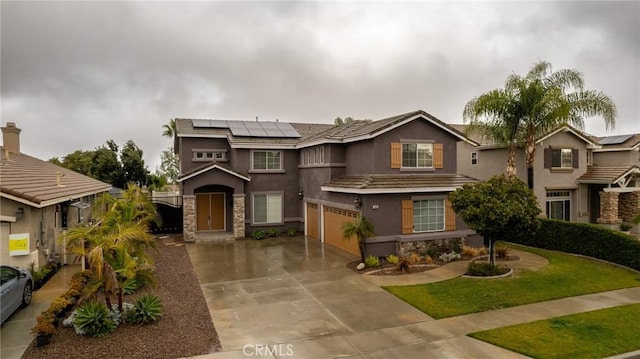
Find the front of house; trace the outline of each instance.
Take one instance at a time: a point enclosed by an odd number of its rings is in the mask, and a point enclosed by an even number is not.
[[[181,161],[181,182],[183,197],[184,236],[187,241],[193,241],[199,233],[232,232],[235,238],[242,238],[259,229],[266,230],[273,228],[282,231],[292,228],[303,231],[307,235],[354,254],[358,254],[357,241],[342,239],[342,224],[363,215],[376,226],[375,236],[367,239],[367,253],[378,255],[406,252],[417,248],[424,252],[427,246],[449,246],[453,243],[478,240],[473,232],[452,211],[446,197],[452,190],[477,180],[457,172],[457,142],[476,144],[455,129],[422,110],[377,121],[357,121],[342,126],[269,122],[176,119],[177,150]]]

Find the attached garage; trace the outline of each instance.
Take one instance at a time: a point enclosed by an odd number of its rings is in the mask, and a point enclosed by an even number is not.
[[[359,216],[359,212],[324,206],[323,209],[324,225],[323,229],[324,233],[324,241],[328,244],[346,251],[357,256],[360,256],[357,239],[355,236],[348,239],[343,239],[342,230],[342,223],[349,221],[353,221]]]
[[[306,231],[307,235],[311,237],[316,239],[320,239],[319,224],[319,217],[318,204],[314,203],[307,203],[306,226]]]

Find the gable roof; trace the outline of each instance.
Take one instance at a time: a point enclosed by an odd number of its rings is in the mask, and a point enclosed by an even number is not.
[[[335,126],[314,136],[302,141],[297,147],[302,148],[324,143],[347,143],[370,139],[392,130],[405,124],[418,119],[423,119],[440,128],[457,138],[473,145],[477,144],[455,128],[424,111],[419,110],[375,121],[365,121],[361,120],[339,126]]]
[[[456,174],[411,174],[409,175],[351,175],[338,177],[321,186],[322,191],[359,194],[400,193],[419,193],[442,192],[449,192],[461,187],[465,184],[471,184],[479,181],[475,179],[467,176]]]
[[[442,129],[457,138],[473,145],[477,144],[455,128],[422,110],[411,112],[375,121],[363,120],[358,120],[351,123],[342,125],[307,123],[289,123],[302,136],[298,138],[254,137],[246,137],[234,136],[229,129],[221,128],[203,128],[193,127],[193,119],[176,119],[176,137],[227,138],[232,148],[303,148],[326,143],[347,143],[370,139],[394,129],[417,119],[423,119]]]
[[[593,148],[599,148],[599,144],[595,141],[593,137],[569,125],[562,125],[540,136],[536,140],[536,144],[537,144],[561,132],[569,132],[583,141]],[[504,146],[498,143],[486,139],[483,135],[476,133],[467,136],[474,141],[480,144],[481,149],[486,149],[503,148]],[[470,125],[464,124],[452,124],[451,126],[460,132],[465,134]]]
[[[62,167],[53,164],[21,153],[8,153],[8,158],[4,148],[0,146],[0,196],[38,208],[108,191],[113,186],[103,182]]]
[[[207,172],[211,170],[217,169],[244,180],[247,181],[251,181],[251,177],[247,175],[234,170],[226,166],[222,165],[218,163],[211,164],[207,164],[199,167],[181,176],[178,180],[179,183],[183,181],[197,176],[203,173]]]

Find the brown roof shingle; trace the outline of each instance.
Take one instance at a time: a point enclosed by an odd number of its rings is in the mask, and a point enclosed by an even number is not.
[[[592,165],[587,167],[587,172],[576,180],[580,183],[590,183],[613,184],[617,182],[630,173],[636,172],[640,174],[640,170],[637,166],[621,165]]]
[[[9,153],[8,159],[3,148],[0,146],[0,193],[4,196],[12,196],[28,202],[35,207],[39,207],[62,202],[82,196],[104,192],[110,189],[111,185],[45,161],[23,154]],[[58,171],[60,175],[60,184],[58,184]]]

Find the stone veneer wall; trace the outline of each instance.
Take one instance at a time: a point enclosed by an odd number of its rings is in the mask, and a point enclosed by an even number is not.
[[[183,238],[185,242],[195,242],[196,222],[196,215],[195,211],[196,203],[196,199],[195,195],[183,195]]]
[[[620,194],[619,200],[618,217],[624,221],[631,222],[634,217],[640,213],[640,190],[636,191],[623,193]]]
[[[245,194],[233,194],[233,229],[235,239],[240,239],[245,237]]]
[[[600,216],[598,219],[598,223],[605,224],[619,224],[623,222],[618,216],[619,194],[618,192],[600,192]]]
[[[453,250],[460,253],[462,247],[465,243],[464,238],[449,238],[445,239],[434,239],[406,242],[396,242],[396,252],[399,257],[410,255],[412,253],[416,253],[420,255],[425,255],[432,251],[436,255]]]

